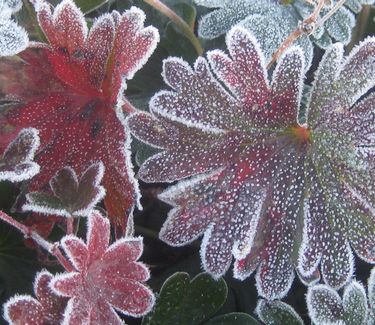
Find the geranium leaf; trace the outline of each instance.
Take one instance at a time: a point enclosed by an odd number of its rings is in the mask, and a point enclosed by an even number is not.
[[[11,324],[26,324],[43,325],[47,323],[50,324],[60,324],[63,317],[63,313],[68,299],[60,297],[53,293],[49,287],[50,282],[53,276],[47,270],[37,273],[34,284],[34,293],[37,299],[27,295],[17,295],[13,297],[4,304],[4,318]]]
[[[102,163],[97,163],[91,165],[82,175],[79,180],[74,170],[70,167],[66,167],[61,170],[50,180],[51,194],[40,192],[32,192],[27,194],[27,203],[23,206],[23,210],[66,217],[75,216],[86,216],[90,215],[95,206],[102,200],[105,194],[105,190],[100,184],[104,174],[104,167]]]
[[[209,319],[222,305],[225,301],[227,296],[227,287],[224,280],[215,281],[207,274],[200,274],[191,280],[187,273],[175,273],[164,283],[155,306],[150,315],[145,318],[142,325],[170,325],[174,324],[187,325],[197,325]]]
[[[289,48],[281,57],[269,82],[264,57],[255,38],[244,27],[235,27],[227,34],[226,41],[229,54],[217,49],[208,53],[208,62],[203,58],[198,58],[193,67],[181,59],[171,58],[164,61],[163,77],[172,90],[158,92],[150,102],[150,113],[137,113],[127,118],[127,125],[136,137],[161,151],[146,160],[139,170],[139,177],[146,182],[171,182],[187,178],[160,194],[159,198],[173,207],[160,233],[160,239],[173,246],[187,245],[202,235],[201,255],[204,269],[217,278],[228,270],[233,256],[236,260],[234,270],[235,277],[243,280],[256,271],[257,288],[260,294],[268,300],[279,299],[286,295],[292,284],[297,266],[302,278],[313,282],[320,278],[337,289],[348,283],[354,272],[353,249],[364,260],[373,263],[375,239],[373,174],[369,171],[374,167],[374,133],[373,94],[365,95],[374,85],[375,65],[373,59],[375,44],[374,38],[369,38],[358,46],[347,58],[343,58],[342,45],[333,45],[323,58],[311,90],[306,117],[300,115],[307,111],[301,105],[303,84],[304,56],[299,47]]]
[[[360,283],[353,281],[346,287],[344,292],[343,299],[343,305],[345,312],[345,316],[346,324],[351,325],[361,324],[365,324],[367,316],[368,310],[366,293],[364,287]]]
[[[304,324],[301,318],[295,311],[291,306],[283,302],[275,300],[276,301],[268,301],[261,299],[257,305],[256,312],[260,319],[267,325],[280,325],[284,324],[295,325],[302,325]]]
[[[127,222],[126,218],[136,205],[140,207],[140,195],[137,182],[134,178],[130,156],[130,141],[127,129],[123,127],[120,121],[128,113],[135,109],[123,97],[127,81],[143,66],[154,50],[159,39],[158,31],[152,27],[144,27],[145,16],[141,10],[133,7],[121,14],[117,12],[104,14],[96,19],[89,30],[83,13],[72,0],[63,0],[54,8],[44,0],[33,1],[40,26],[49,42],[48,46],[27,49],[20,54],[21,60],[3,59],[0,63],[1,71],[8,71],[3,74],[7,78],[1,84],[1,92],[11,98],[17,98],[21,104],[10,107],[4,114],[4,124],[14,133],[6,133],[10,138],[23,127],[33,126],[40,131],[41,144],[40,153],[36,159],[42,171],[29,185],[28,190],[33,192],[43,190],[56,172],[69,165],[80,176],[93,162],[102,161],[106,170],[102,181],[109,194],[104,201],[111,219],[123,232]],[[5,128],[0,131],[5,134]]]
[[[137,317],[142,316],[149,312],[153,305],[155,299],[151,290],[142,283],[148,280],[150,275],[148,270],[144,264],[137,262],[143,251],[142,238],[121,238],[109,246],[110,232],[110,226],[108,220],[95,210],[88,219],[86,243],[74,235],[66,236],[61,240],[65,252],[75,269],[69,272],[55,276],[51,284],[52,290],[59,295],[70,298],[64,316],[64,323],[86,323],[90,321],[94,324],[101,324],[110,323],[114,325],[123,323],[115,311],[116,310],[126,315]]]
[[[18,135],[8,146],[5,150],[1,159],[0,160],[0,180],[9,180],[13,182],[18,182],[29,179],[36,175],[40,171],[39,165],[32,161],[34,158],[35,153],[39,146],[40,142],[38,131],[35,129],[30,128],[26,129],[23,129]]]

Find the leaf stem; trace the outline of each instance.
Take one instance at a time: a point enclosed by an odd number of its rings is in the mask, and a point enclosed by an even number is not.
[[[196,51],[199,56],[203,54],[203,49],[199,41],[194,32],[188,24],[179,16],[172,10],[160,1],[158,0],[144,0],[144,2],[145,2],[171,19],[183,33],[189,40],[194,47]]]
[[[69,272],[75,271],[70,263],[62,254],[59,248],[57,243],[53,244],[42,237],[36,232],[30,228],[24,225],[2,211],[0,211],[0,219],[4,221],[17,229],[27,238],[31,238],[41,247],[47,251],[54,256],[65,269]]]

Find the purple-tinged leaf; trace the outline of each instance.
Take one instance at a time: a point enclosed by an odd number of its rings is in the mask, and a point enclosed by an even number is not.
[[[91,165],[83,174],[79,180],[74,170],[70,167],[66,167],[58,172],[50,181],[50,186],[53,194],[38,192],[31,192],[26,195],[27,203],[23,206],[23,210],[66,217],[77,216],[89,216],[98,202],[102,200],[105,194],[105,190],[100,184],[104,174],[104,167],[102,163],[97,163]]]
[[[35,153],[39,146],[40,142],[38,132],[36,129],[30,128],[22,130],[14,140],[9,144],[0,160],[0,180],[8,180],[12,182],[18,182],[29,179],[36,175],[40,169],[39,165],[33,161]]]

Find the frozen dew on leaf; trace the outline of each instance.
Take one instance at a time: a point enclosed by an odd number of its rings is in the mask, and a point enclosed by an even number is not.
[[[373,105],[374,96],[370,95],[358,101],[374,84],[374,63],[375,41],[371,38],[360,44],[347,58],[343,59],[342,45],[335,45],[328,50],[318,70],[309,101],[307,124],[300,124],[298,120],[303,83],[304,56],[300,48],[292,47],[281,57],[269,83],[265,65],[265,59],[254,37],[243,27],[235,27],[228,34],[226,39],[229,55],[219,50],[208,52],[208,59],[198,58],[193,68],[181,59],[169,58],[164,62],[163,77],[172,90],[159,92],[150,101],[150,113],[137,113],[128,117],[127,123],[133,135],[152,146],[158,148],[160,152],[146,160],[139,170],[139,177],[146,182],[164,182],[181,181],[161,194],[159,198],[173,206],[160,233],[160,239],[174,246],[185,245],[202,236],[201,255],[204,269],[217,278],[227,271],[234,255],[236,259],[234,273],[236,278],[245,279],[256,270],[258,292],[269,300],[284,297],[293,282],[296,266],[304,282],[316,282],[321,276],[325,282],[337,288],[342,287],[354,273],[352,248],[365,261],[374,263],[374,180],[370,170],[374,163],[374,155],[371,146],[374,140]]]
[[[55,276],[51,283],[51,288],[57,294],[70,299],[64,314],[63,324],[124,324],[115,311],[116,310],[125,315],[136,317],[142,316],[150,311],[154,303],[155,298],[152,292],[144,283],[150,276],[147,266],[137,261],[142,254],[143,248],[142,237],[133,238],[129,237],[120,239],[109,245],[110,237],[110,225],[108,219],[104,218],[98,211],[94,211],[88,219],[87,238],[86,242],[73,235],[65,236],[62,240],[62,246],[74,268],[72,272],[63,273]]]
[[[36,129],[30,128],[26,128],[21,130],[15,139],[8,145],[3,154],[2,158],[0,158],[0,181],[7,180],[14,182],[19,182],[30,179],[40,172],[40,166],[32,160],[34,160],[35,153],[40,144],[39,133]]]
[[[261,320],[263,322],[267,325],[283,324],[294,325],[303,325],[304,323],[300,316],[296,312],[291,306],[279,300],[269,301],[262,299],[257,302],[256,313]]]
[[[63,313],[67,303],[67,299],[57,295],[51,290],[49,286],[53,277],[54,276],[47,271],[43,271],[37,274],[34,284],[34,291],[36,298],[34,298],[28,295],[17,295],[8,300],[4,305],[4,317],[7,322],[12,325],[26,324],[35,325],[57,325],[61,324]]]
[[[138,186],[133,174],[130,156],[130,136],[119,120],[134,109],[123,97],[122,91],[126,88],[126,84],[148,59],[154,50],[159,38],[157,30],[153,27],[144,27],[145,15],[140,9],[133,7],[121,14],[116,11],[97,17],[89,31],[83,14],[72,0],[63,0],[54,9],[45,0],[33,0],[40,26],[49,43],[28,49],[19,54],[19,58],[4,58],[0,60],[0,73],[6,79],[0,84],[0,89],[14,105],[1,116],[0,122],[2,138],[11,138],[18,129],[25,127],[36,127],[40,132],[41,146],[35,160],[41,167],[41,173],[28,184],[28,191],[44,191],[48,186],[49,181],[59,170],[69,165],[80,176],[93,162],[102,161],[106,171],[102,181],[108,193],[104,201],[112,222],[122,228],[126,226],[126,216],[130,215],[135,205],[140,207]],[[0,148],[4,144],[0,140]]]
[[[342,299],[340,296],[334,289],[326,285],[316,285],[309,288],[306,298],[309,315],[312,321],[316,324],[334,324],[357,325],[373,325],[375,320],[374,314],[375,306],[372,295],[373,295],[374,285],[374,270],[373,268],[368,283],[368,297],[366,294],[366,290],[362,284],[354,280],[351,281],[344,289]]]
[[[40,213],[66,217],[77,216],[89,216],[99,201],[102,200],[105,194],[105,189],[100,184],[104,174],[104,165],[100,162],[91,165],[82,175],[79,180],[73,168],[66,167],[59,171],[49,182],[52,193],[36,192],[31,192],[26,195],[27,202],[23,207],[23,211],[31,211]]]

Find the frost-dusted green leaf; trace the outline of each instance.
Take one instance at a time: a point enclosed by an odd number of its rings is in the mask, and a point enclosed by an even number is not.
[[[40,143],[39,134],[37,130],[32,128],[22,129],[18,135],[8,146],[5,150],[1,159],[0,160],[0,181],[4,180],[8,180],[12,182],[18,182],[29,179],[36,175],[39,172],[40,168],[38,164],[32,161],[34,159],[35,153],[38,148]]]
[[[26,211],[32,211],[40,213],[51,214],[68,217],[73,216],[88,216],[96,205],[104,196],[105,192],[104,188],[100,185],[104,172],[104,167],[102,163],[97,163],[90,166],[82,175],[79,180],[74,170],[69,167],[66,167],[59,171],[50,181],[50,186],[53,194],[38,192],[32,192],[26,195],[27,203],[22,207]]]
[[[303,322],[301,318],[295,311],[292,307],[285,303],[279,300],[269,301],[261,299],[258,303],[256,310],[256,312],[259,317],[261,321],[267,325],[282,325],[286,324],[291,325],[303,325]]]
[[[0,56],[11,56],[17,54],[22,51],[28,46],[29,42],[28,36],[24,28],[20,27],[17,23],[10,19],[3,19],[2,20],[0,16]]]
[[[342,301],[338,293],[328,286],[324,285],[315,285],[317,286],[310,287],[306,298],[309,315],[312,321],[317,324],[336,323],[344,320],[345,314],[342,305]]]
[[[200,274],[191,280],[187,273],[176,273],[166,280],[162,288],[154,308],[148,316],[143,321],[142,325],[198,325],[209,319],[222,305],[225,301],[227,296],[227,287],[223,278],[218,281],[213,279],[207,274]]]
[[[246,0],[227,2],[194,0],[199,5],[215,9],[201,18],[198,30],[199,35],[203,38],[212,39],[217,37],[227,32],[232,27],[238,24],[244,25],[255,34],[261,44],[265,46],[263,48],[268,58],[268,52],[273,52],[292,31],[298,28],[300,21],[309,17],[312,13],[314,9],[313,5],[307,1],[303,0],[296,0],[286,4],[279,1],[265,1]],[[319,26],[312,34],[310,39],[320,47],[326,49],[332,42],[332,40],[348,44],[351,38],[351,32],[355,22],[353,13],[348,9],[344,7],[339,9],[336,13],[325,22],[323,26]],[[358,13],[364,3],[357,0],[351,0],[344,4],[353,11]],[[306,53],[307,62],[311,62],[312,52],[312,45],[310,41],[307,37],[303,36]],[[318,22],[332,7],[327,3],[327,7],[323,9],[317,20]],[[337,1],[332,1],[333,6]],[[278,38],[283,37],[281,41]]]
[[[353,281],[345,288],[343,298],[343,305],[345,313],[345,320],[347,325],[365,324],[367,316],[368,310],[366,293],[364,288],[359,282]]]
[[[244,313],[231,313],[224,315],[218,316],[204,323],[204,325],[260,325],[260,323],[255,319],[249,315]]]

